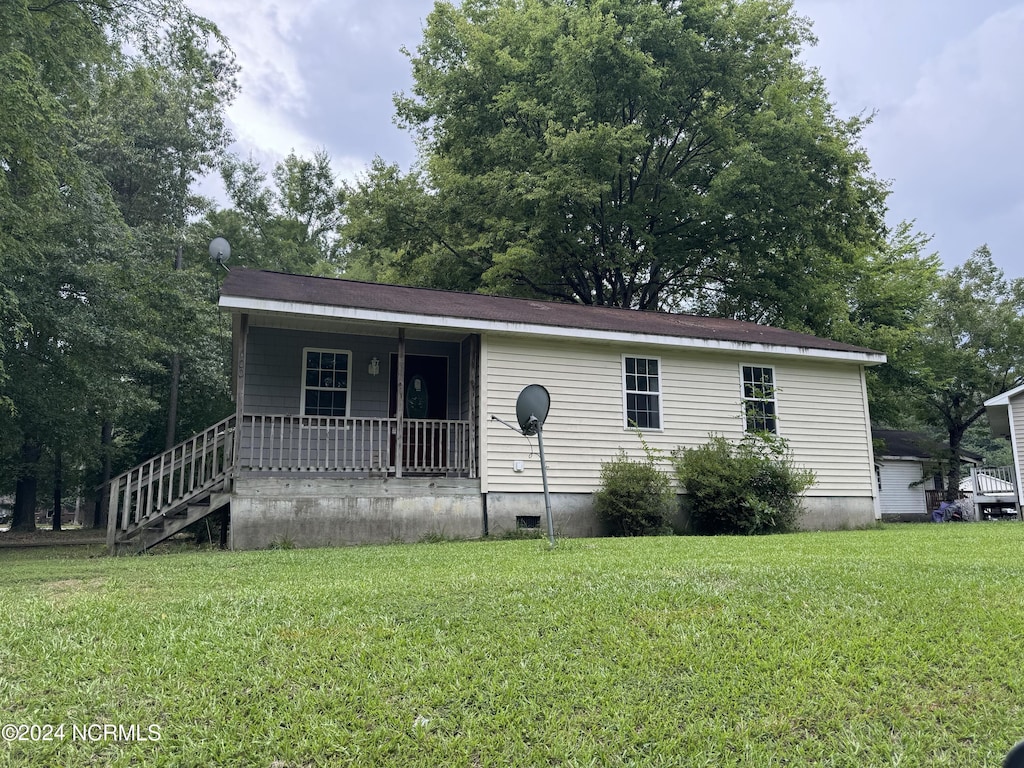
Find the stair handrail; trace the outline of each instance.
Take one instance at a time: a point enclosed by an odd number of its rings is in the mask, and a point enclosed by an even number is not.
[[[108,494],[107,539],[111,545],[116,538],[118,530],[125,531],[142,524],[210,487],[227,476],[233,467],[235,413],[140,464],[121,473],[110,481]]]

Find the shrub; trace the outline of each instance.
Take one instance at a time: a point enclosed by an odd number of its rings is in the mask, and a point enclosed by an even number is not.
[[[797,524],[801,511],[801,494],[815,482],[814,473],[794,465],[786,440],[770,434],[751,433],[735,444],[720,436],[712,435],[708,443],[697,448],[676,450],[673,455],[676,476],[688,496],[691,526],[695,533],[714,534],[759,534],[792,530]]]
[[[621,450],[615,459],[601,465],[601,487],[595,494],[595,510],[608,524],[610,535],[621,536],[661,535],[671,533],[669,520],[676,507],[676,497],[667,475],[656,466],[654,452],[645,445],[646,460],[632,460]]]

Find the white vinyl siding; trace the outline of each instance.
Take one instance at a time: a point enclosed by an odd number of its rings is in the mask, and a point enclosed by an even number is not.
[[[487,467],[483,491],[539,491],[541,487],[537,446],[489,417],[514,418],[516,397],[525,385],[535,382],[548,388],[552,407],[543,433],[550,485],[553,492],[590,493],[598,487],[601,462],[614,458],[621,448],[636,458],[644,455],[638,437],[623,428],[622,355],[659,358],[663,431],[643,433],[649,446],[667,453],[677,446],[692,447],[705,443],[712,432],[735,440],[743,436],[744,424],[739,382],[740,363],[774,367],[778,383],[777,397],[779,412],[785,415],[785,433],[798,463],[815,471],[818,480],[808,496],[871,496],[874,480],[859,364],[739,356],[732,352],[699,352],[580,340],[555,340],[486,333],[486,370],[482,375],[481,461]],[[525,472],[514,472],[513,461],[525,460]]]
[[[1011,446],[1014,453],[1014,463],[1016,472],[1019,501],[1024,499],[1024,392],[1009,401],[1009,415],[1011,426]]]
[[[880,490],[879,494],[881,513],[885,515],[922,515],[926,513],[926,489],[930,489],[934,484],[929,480],[922,482],[924,467],[920,461],[879,459]]]
[[[862,373],[857,365],[818,364],[807,359],[776,363],[778,408],[781,415],[781,430],[798,463],[815,470],[817,483],[807,492],[807,496],[852,495],[870,495],[874,482],[873,466],[870,460],[870,435],[862,384]]]

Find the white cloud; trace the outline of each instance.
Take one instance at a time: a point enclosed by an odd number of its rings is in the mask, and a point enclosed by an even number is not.
[[[988,241],[998,260],[1008,259],[1017,248],[1010,215],[1024,203],[1020,180],[1024,174],[1024,149],[1020,138],[1024,124],[1024,103],[1020,98],[1024,72],[1024,3],[992,15],[964,36],[948,43],[939,54],[924,64],[911,94],[896,108],[880,115],[873,129],[872,156],[884,174],[895,178],[896,197],[907,191],[921,206],[920,214],[912,213],[907,218],[919,217],[923,228],[936,232],[936,244],[946,261],[960,262],[976,247]]]
[[[279,157],[292,148],[306,154],[317,146],[317,142],[306,134],[302,127],[303,118],[307,112],[310,96],[306,78],[299,65],[296,51],[301,48],[304,27],[323,0],[295,3],[284,0],[189,0],[192,9],[215,22],[228,39],[242,67],[239,77],[241,91],[235,102],[228,108],[228,117],[243,151],[267,152]]]

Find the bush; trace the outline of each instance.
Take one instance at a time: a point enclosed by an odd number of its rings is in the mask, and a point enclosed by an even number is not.
[[[610,534],[616,536],[662,535],[672,532],[668,522],[676,507],[676,495],[671,487],[668,476],[658,468],[652,451],[644,445],[648,457],[643,460],[632,460],[622,450],[615,459],[601,465],[601,487],[595,494],[595,510],[608,524]]]
[[[747,434],[737,445],[720,436],[712,436],[707,444],[697,448],[677,450],[673,455],[676,476],[689,498],[691,527],[697,534],[759,534],[788,531],[795,528],[801,512],[801,494],[815,482],[814,473],[795,466],[785,440],[773,434]]]

